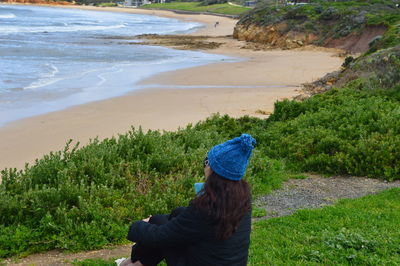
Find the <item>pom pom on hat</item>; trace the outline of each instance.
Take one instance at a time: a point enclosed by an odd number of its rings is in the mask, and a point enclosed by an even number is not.
[[[253,150],[256,143],[256,140],[248,134],[242,134],[241,136],[227,141],[224,143],[215,146],[209,151],[208,156],[209,163],[212,170],[222,177],[231,180],[237,181],[241,179],[244,175],[246,171],[248,164],[250,158]]]

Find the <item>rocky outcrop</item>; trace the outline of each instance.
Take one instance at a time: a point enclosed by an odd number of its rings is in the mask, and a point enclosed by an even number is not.
[[[253,24],[248,25],[240,24],[236,25],[233,35],[236,39],[250,42],[261,43],[270,46],[271,48],[292,49],[311,44],[316,45],[333,48],[338,48],[346,51],[350,53],[359,53],[367,51],[371,42],[379,36],[383,35],[387,29],[385,26],[371,26],[367,27],[360,33],[352,33],[345,37],[339,38],[330,37],[326,39],[313,33],[309,33],[292,31],[285,31],[286,26],[285,22],[280,24],[264,26],[260,26]]]
[[[331,89],[333,86],[338,80],[341,73],[340,71],[335,71],[325,75],[325,76],[313,82],[307,83],[303,83],[302,86],[301,90],[297,96],[294,98],[297,100],[303,100],[308,98],[313,95],[323,93]]]
[[[282,34],[281,29],[287,26],[283,23],[272,26],[242,25],[238,25],[235,27],[233,35],[235,39],[251,42],[262,43],[274,48],[290,49],[295,48],[314,43],[318,38],[315,34],[311,34],[290,31],[290,32]]]

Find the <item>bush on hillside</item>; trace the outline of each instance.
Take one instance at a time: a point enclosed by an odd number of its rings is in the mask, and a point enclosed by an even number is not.
[[[360,176],[378,177],[390,180],[400,179],[400,153],[398,147],[400,147],[400,108],[399,101],[379,95],[374,95],[367,91],[358,91],[348,88],[338,90],[333,90],[325,94],[315,96],[301,103],[290,101],[286,101],[279,103],[271,119],[278,121],[270,125],[264,139],[266,152],[268,156],[287,159],[296,167],[302,171],[308,171],[332,174],[346,174]],[[400,87],[392,89],[398,91]],[[381,95],[387,93],[381,91]]]
[[[400,83],[400,39],[398,44],[392,48],[382,49],[372,54],[368,54],[360,57],[347,63],[346,68],[339,76],[336,86],[344,86],[353,80],[352,86],[371,90],[384,89],[389,89],[398,86]]]
[[[400,45],[400,18],[398,21],[397,19],[397,24],[390,25],[387,32],[382,36],[378,39],[371,43],[370,48],[368,52],[368,54],[370,54],[382,49],[390,48],[396,46]]]

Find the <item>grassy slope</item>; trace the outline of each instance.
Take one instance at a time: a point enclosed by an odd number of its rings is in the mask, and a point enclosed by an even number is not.
[[[334,206],[311,210],[302,210],[289,217],[283,217],[266,220],[255,223],[252,236],[252,246],[250,252],[250,265],[257,265],[283,265],[396,265],[400,263],[400,233],[398,229],[398,222],[400,218],[400,189],[393,189],[382,193],[355,200],[343,200]]]
[[[198,2],[171,2],[173,3],[155,4],[151,4],[142,6],[142,8],[169,9],[173,10],[177,10],[197,12],[207,12],[219,14],[232,15],[239,15],[249,10],[249,8],[230,5],[226,3],[225,4],[221,4],[207,5],[205,6]]]

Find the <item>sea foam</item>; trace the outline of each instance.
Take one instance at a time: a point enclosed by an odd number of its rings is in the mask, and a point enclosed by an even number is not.
[[[17,15],[10,13],[6,13],[8,14],[0,14],[0,19],[9,19],[17,17],[15,16]]]
[[[5,26],[0,26],[0,33],[4,34],[17,33],[32,33],[65,32],[89,31],[102,31],[106,30],[117,29],[127,27],[123,24],[106,26],[82,25],[69,25],[66,23],[62,26],[43,26],[37,27]]]

